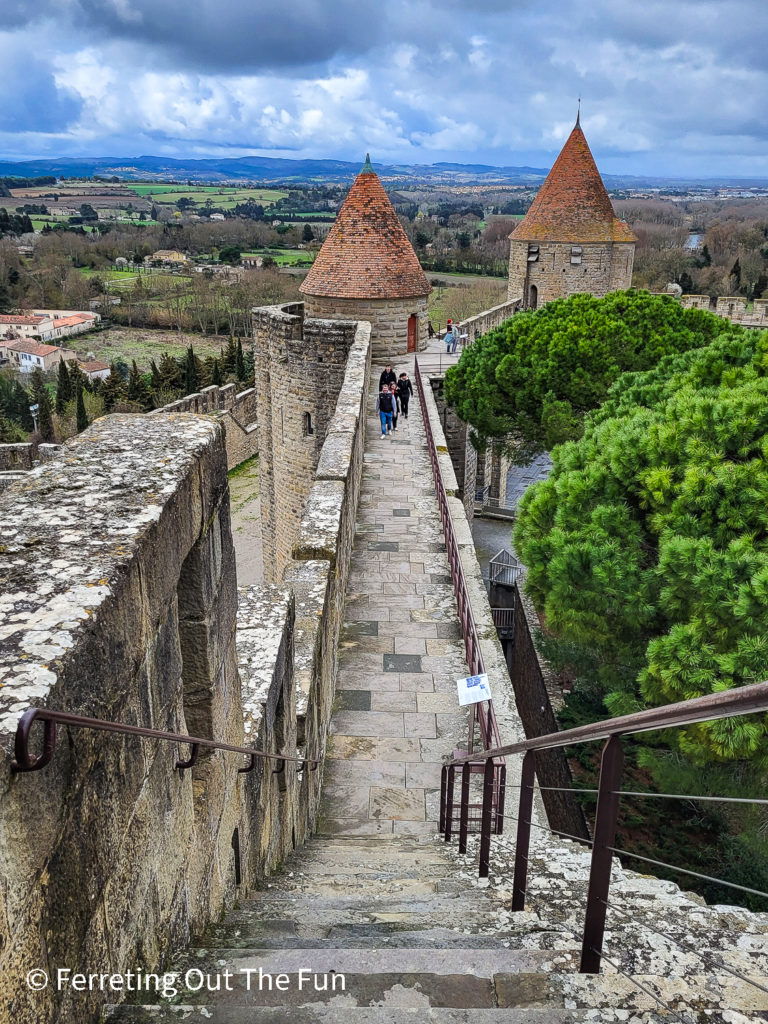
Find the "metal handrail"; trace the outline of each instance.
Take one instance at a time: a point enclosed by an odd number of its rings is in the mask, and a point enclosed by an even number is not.
[[[665,729],[721,719],[768,710],[768,682],[762,682],[634,713],[510,744],[473,753],[471,759],[475,761],[531,751],[548,749],[618,736]],[[470,758],[457,758],[453,763],[458,764]]]
[[[446,767],[451,773],[463,764],[492,763],[499,755],[524,754],[521,774],[513,888],[512,911],[522,911],[525,907],[534,788],[536,776],[536,752],[544,750],[604,739],[597,793],[596,812],[584,926],[580,969],[582,973],[598,973],[601,961],[613,855],[624,855],[738,888],[732,884],[618,849],[615,845],[624,758],[621,742],[623,736],[752,714],[768,712],[768,681],[688,700],[489,749],[456,759]]]
[[[286,762],[292,762],[309,767],[310,771],[316,770],[319,764],[318,760],[273,753],[205,738],[100,719],[85,717],[45,708],[31,708],[24,712],[17,726],[15,737],[15,758],[10,765],[12,773],[26,773],[42,769],[52,760],[55,750],[57,724],[78,728],[84,728],[183,744],[192,747],[188,761],[176,761],[175,770],[183,771],[195,765],[201,747],[234,752],[250,757],[250,764],[246,767],[238,769],[238,773],[248,773],[255,767],[257,758],[275,760],[280,763],[274,774],[282,774]],[[42,753],[36,756],[29,751],[30,732],[35,721],[45,722]]]
[[[485,667],[476,624],[474,618],[439,462],[437,450],[425,400],[424,386],[417,356],[414,374],[416,381],[432,471],[465,648],[465,659],[472,675],[484,674]],[[482,878],[489,874],[490,832],[502,833],[506,774],[506,764],[502,754],[485,761],[484,772],[479,873]],[[491,700],[472,705],[467,758],[461,759],[462,763],[473,761],[475,723],[479,728],[481,740],[484,747],[490,742],[500,745],[501,739]],[[448,842],[451,838],[453,821],[453,793],[456,770],[445,767],[442,774],[440,814],[440,830]],[[466,852],[469,816],[470,763],[462,770],[459,824],[459,851]]]

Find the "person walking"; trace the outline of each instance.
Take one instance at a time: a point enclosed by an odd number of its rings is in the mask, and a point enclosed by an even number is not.
[[[382,438],[386,437],[390,431],[391,433],[393,412],[395,408],[395,400],[392,395],[387,384],[382,383],[380,392],[376,401],[376,412],[380,415],[381,431]]]
[[[451,347],[451,354],[455,354],[459,338],[459,329],[456,325],[453,330],[453,339]]]
[[[413,395],[413,388],[411,380],[408,377],[406,372],[401,372],[398,384],[398,392],[402,414],[407,421],[408,417],[408,408],[410,399]]]
[[[397,430],[398,415],[400,410],[398,391],[398,387],[396,383],[391,383],[389,388],[393,403],[393,412],[392,427],[393,431]]]
[[[454,337],[450,321],[449,321],[446,333],[443,340],[444,340],[446,347],[446,354],[450,354],[452,346],[454,342]]]
[[[397,376],[390,363],[387,363],[380,376],[380,388],[384,383],[388,386],[397,380]]]

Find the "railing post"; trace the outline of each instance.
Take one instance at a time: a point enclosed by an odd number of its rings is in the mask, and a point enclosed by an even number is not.
[[[535,783],[535,752],[530,750],[525,753],[522,764],[518,816],[518,820],[513,888],[512,911],[524,911],[525,901],[527,886],[527,872],[530,841],[534,783]]]
[[[600,968],[613,854],[619,807],[619,790],[624,761],[624,756],[620,736],[614,735],[607,740],[602,752],[594,834],[580,967],[580,973],[599,973]]]
[[[447,778],[447,790],[445,804],[445,821],[444,838],[445,842],[450,842],[452,836],[453,814],[453,803],[455,783],[455,765],[448,765]]]
[[[461,790],[460,817],[459,842],[458,853],[466,854],[468,829],[469,800],[470,782],[470,762],[465,762],[461,767],[462,771]]]
[[[445,832],[447,790],[448,774],[449,770],[447,766],[443,766],[441,772],[440,816],[439,821],[439,831],[441,835]]]
[[[486,878],[489,874],[489,866],[491,835],[493,828],[493,813],[495,774],[496,767],[493,758],[486,758],[484,767],[482,812],[481,823],[481,835],[479,859],[479,877]]]

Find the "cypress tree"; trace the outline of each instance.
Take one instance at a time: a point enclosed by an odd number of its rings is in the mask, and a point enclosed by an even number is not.
[[[38,420],[38,432],[43,442],[55,442],[55,437],[52,418],[53,408],[41,369],[37,368],[32,373],[32,392],[34,401],[38,406],[37,416]]]
[[[159,365],[159,372],[161,380],[161,385],[163,390],[174,392],[180,392],[182,383],[182,374],[178,362],[167,353],[163,353]]]
[[[247,376],[243,353],[242,342],[239,337],[237,341],[236,360],[236,374],[238,381],[242,382],[246,380]]]
[[[15,381],[14,385],[11,405],[8,411],[13,419],[21,424],[24,430],[31,433],[34,428],[34,422],[29,407],[32,402],[31,396],[19,381]]]
[[[149,389],[144,376],[138,368],[134,359],[132,365],[126,390],[126,396],[128,400],[138,403],[146,410],[150,408],[150,402]]]
[[[78,387],[77,392],[76,415],[76,423],[78,434],[88,427],[89,421],[85,407],[82,387]]]
[[[234,337],[230,336],[228,342],[227,348],[225,352],[223,350],[221,361],[223,372],[226,374],[233,374],[236,372],[237,358],[237,348]]]
[[[121,376],[114,362],[110,363],[110,375],[104,380],[102,388],[102,395],[104,402],[105,412],[111,412],[116,402],[123,396],[123,385]]]
[[[220,364],[218,358],[214,358],[211,379],[212,384],[220,386],[223,382]]]
[[[57,386],[55,404],[55,409],[58,415],[62,414],[66,405],[72,398],[72,388],[68,369],[65,361],[61,359],[58,365]]]
[[[193,348],[190,344],[187,351],[185,363],[185,378],[184,383],[185,391],[185,395],[194,394],[198,389],[198,374]]]
[[[152,359],[150,364],[151,380],[151,389],[156,392],[162,390],[162,379],[160,371],[154,359]]]

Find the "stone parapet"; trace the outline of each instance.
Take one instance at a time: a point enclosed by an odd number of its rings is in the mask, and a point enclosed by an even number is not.
[[[235,753],[202,749],[193,768],[175,772],[176,760],[188,757],[188,747],[133,736],[60,726],[53,761],[41,771],[14,775],[10,770],[16,726],[25,709],[40,707],[287,754],[297,750],[293,659],[294,597],[285,587],[249,588],[237,598],[223,429],[214,420],[172,412],[162,416],[111,415],[60,447],[60,457],[26,473],[0,496],[0,679],[0,845],[5,852],[0,907],[0,1017],[24,1024],[75,1024],[96,1019],[109,992],[28,991],[23,977],[33,966],[95,966],[110,973],[162,968],[168,948],[186,942],[286,856],[311,826],[306,784],[291,764],[280,776],[258,758],[253,772],[237,774],[244,760]],[[39,750],[42,728],[33,728],[31,749]]]
[[[257,407],[257,393],[255,387],[238,392],[235,383],[222,386],[212,385],[167,405],[156,411],[156,413],[187,412],[215,416],[224,427],[228,469],[233,468],[258,452]]]
[[[522,294],[511,297],[505,302],[459,322],[457,326],[460,334],[467,333],[469,342],[474,342],[477,338],[498,326],[513,315],[520,307],[522,303]]]

